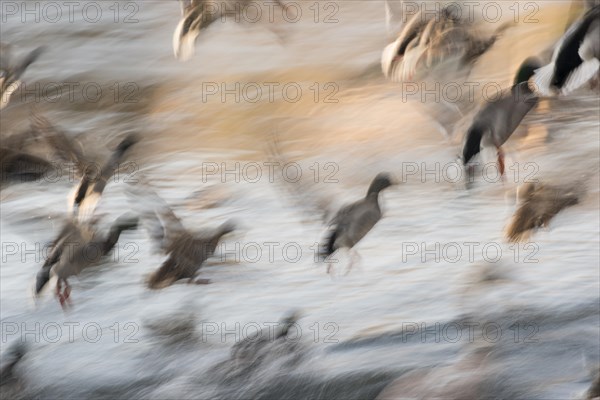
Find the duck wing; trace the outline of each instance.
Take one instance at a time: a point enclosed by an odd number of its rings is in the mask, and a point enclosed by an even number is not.
[[[46,118],[33,109],[31,116],[31,128],[35,135],[44,139],[56,153],[61,160],[72,163],[76,168],[80,176],[84,175],[86,166],[90,164],[84,155],[80,144],[73,139],[69,138],[65,131],[55,126]]]
[[[321,222],[326,222],[332,212],[332,206],[333,200],[332,193],[324,193],[318,189],[316,184],[307,179],[302,179],[293,182],[283,178],[285,174],[284,166],[293,164],[293,162],[283,153],[278,135],[273,133],[267,147],[267,156],[270,161],[275,163],[275,167],[278,173],[275,174],[277,187],[281,189],[294,204],[298,208],[304,211],[305,215],[312,219],[316,216]]]
[[[164,199],[159,196],[143,176],[140,176],[137,183],[130,188],[130,193],[133,197],[137,205],[142,207],[142,221],[154,242],[158,244],[160,250],[166,252],[170,251],[181,238],[189,235],[188,231],[172,209]]]
[[[99,174],[95,174],[87,168],[75,192],[73,206],[79,209],[79,217],[84,219],[90,217],[93,213],[102,194],[109,180],[118,168],[126,153],[137,141],[136,135],[129,135],[122,140],[106,163],[101,168]]]

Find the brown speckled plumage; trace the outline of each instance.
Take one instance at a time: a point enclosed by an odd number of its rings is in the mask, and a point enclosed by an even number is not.
[[[518,201],[519,207],[510,221],[506,230],[506,235],[509,242],[522,242],[528,240],[532,233],[538,228],[547,226],[552,218],[562,210],[578,203],[581,192],[575,187],[565,188],[533,183],[528,183],[519,187],[518,192]]]
[[[212,234],[207,234],[193,235],[186,231],[180,231],[178,235],[166,246],[165,251],[168,255],[168,257],[157,271],[150,275],[148,282],[148,286],[152,289],[158,289],[166,287],[182,279],[189,279],[191,284],[202,265],[214,252],[222,236],[233,231],[233,225],[229,223],[225,223]]]
[[[150,275],[147,280],[148,287],[152,289],[159,289],[164,288],[182,279],[188,279],[188,283],[208,283],[208,281],[200,279],[194,282],[197,273],[207,259],[212,256],[222,236],[231,232],[235,229],[233,222],[227,221],[214,231],[195,233],[190,232],[165,201],[146,185],[143,195],[146,202],[153,203],[152,211],[146,217],[150,233],[154,240],[160,243],[160,250],[169,256],[157,270]]]

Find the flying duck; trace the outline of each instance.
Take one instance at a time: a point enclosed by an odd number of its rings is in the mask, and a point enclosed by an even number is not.
[[[0,110],[6,107],[10,100],[11,95],[18,89],[21,84],[20,78],[26,70],[40,55],[44,51],[44,47],[39,47],[32,51],[19,63],[15,65],[11,64],[11,50],[10,45],[3,43],[0,46]]]
[[[330,223],[330,229],[321,256],[328,257],[343,248],[352,249],[374,226],[381,219],[382,215],[379,203],[379,195],[381,191],[389,187],[393,184],[390,175],[386,173],[379,173],[374,179],[370,185],[366,195],[364,198],[340,209]],[[356,254],[353,253],[351,262],[348,267],[348,272],[351,270]],[[330,273],[332,265],[330,261],[326,272]]]
[[[51,161],[31,153],[30,143],[37,143],[39,139],[43,136],[38,128],[35,118],[31,118],[31,128],[24,132],[14,134],[2,139],[2,146],[0,147],[1,181],[3,183],[27,182],[37,180],[42,178],[53,169],[53,165]]]
[[[28,153],[6,147],[0,147],[0,170],[2,183],[13,183],[34,181],[40,179],[52,170],[53,166],[49,161]]]
[[[496,153],[500,174],[504,176],[504,154],[501,147],[511,136],[527,113],[538,103],[538,97],[530,88],[527,81],[534,72],[538,64],[537,59],[529,58],[523,62],[516,76],[514,85],[497,99],[484,105],[475,116],[466,134],[462,155],[462,161],[465,166],[482,150],[491,150]]]
[[[519,207],[513,216],[506,229],[506,235],[509,242],[521,242],[526,241],[537,228],[547,226],[552,218],[561,211],[570,206],[577,204],[582,193],[581,189],[574,187],[558,187],[546,185],[539,183],[525,183],[518,188],[517,193],[517,203]]]
[[[218,19],[226,17],[237,17],[241,13],[252,3],[256,2],[256,0],[223,0],[218,2],[209,0],[180,0],[182,17],[175,30],[173,37],[173,45],[175,57],[182,61],[188,61],[194,54],[194,49],[195,43],[201,31],[207,28]],[[279,0],[274,0],[283,10],[287,9],[286,5]]]
[[[69,204],[72,208],[72,212],[79,218],[86,218],[92,214],[108,181],[119,168],[122,161],[127,151],[138,141],[137,136],[133,135],[129,135],[121,141],[113,153],[101,168],[99,174],[94,173],[95,171],[91,168],[86,168],[81,172],[82,178],[72,194]]]
[[[282,150],[278,133],[272,133],[267,141],[266,154],[269,161],[273,163],[276,170],[274,174],[274,182],[285,194],[288,199],[299,209],[303,211],[306,220],[317,220],[321,223],[327,223],[339,208],[334,202],[337,197],[333,192],[324,193],[316,184],[314,179],[305,179],[301,175],[299,180],[293,182],[288,179],[285,179],[286,173],[284,166],[290,165],[294,161],[285,154]]]
[[[168,257],[159,268],[148,277],[147,284],[150,289],[160,289],[171,285],[177,281],[187,279],[188,283],[205,284],[211,283],[208,279],[195,279],[199,270],[207,259],[213,255],[219,242],[223,236],[235,231],[235,224],[231,221],[225,222],[215,230],[208,232],[193,233],[186,229],[181,221],[167,204],[155,193],[147,187],[143,199],[154,203],[153,209],[147,219],[151,236],[160,243],[160,248]]]
[[[64,162],[73,164],[78,174],[83,175],[86,168],[91,162],[84,154],[81,144],[76,140],[69,137],[63,130],[52,124],[49,120],[39,113],[34,109],[31,118],[31,127],[37,138],[41,138],[49,145],[56,155],[58,159]]]
[[[51,273],[58,277],[55,293],[63,309],[69,300],[71,290],[67,279],[72,276],[77,275],[83,270],[91,266],[97,265],[114,247],[123,231],[136,229],[138,224],[138,217],[128,213],[118,218],[112,225],[108,234],[104,236],[99,234],[95,226],[97,221],[88,221],[82,222],[71,219],[66,222],[53,244],[49,255],[36,277],[36,285],[35,292],[37,296],[50,279]]]
[[[83,218],[81,213],[72,213],[68,218],[59,234],[53,243],[51,252],[37,275],[35,293],[39,294],[49,280],[52,273],[58,277],[56,288],[56,294],[63,308],[70,295],[70,287],[67,281],[68,277],[79,274],[82,270],[96,264],[111,251],[123,231],[136,229],[138,224],[138,218],[127,213],[117,219],[106,236],[99,235],[96,225],[99,219],[93,216],[95,206],[101,195],[108,181],[116,169],[115,165],[120,159],[125,149],[129,148],[135,141],[131,135],[123,139],[112,156],[102,169],[101,178],[92,182],[88,175],[84,176],[79,187],[75,192],[75,204],[80,206],[87,197],[87,193],[93,193],[93,205],[86,208],[87,212]],[[82,185],[87,185],[88,190],[82,195]],[[66,284],[63,291],[62,283]]]
[[[310,215],[312,221],[316,215],[319,222],[327,223],[328,231],[325,242],[319,249],[319,257],[325,259],[340,249],[345,248],[350,249],[364,237],[381,218],[381,210],[379,204],[379,193],[394,183],[388,173],[379,173],[370,184],[366,197],[354,203],[341,208],[334,208],[336,196],[329,192],[327,197],[313,183],[312,187],[307,181],[290,182],[286,179],[282,179],[284,185],[279,185],[288,191],[296,205]],[[281,150],[277,134],[273,134],[267,150],[270,159],[280,166],[289,164],[290,160],[284,156]],[[330,273],[332,265],[331,259],[326,272]],[[353,259],[347,269],[349,273],[353,264]],[[353,251],[352,258],[357,258],[358,254]],[[275,176],[285,176],[281,173]]]
[[[73,164],[77,176],[81,177],[79,184],[75,187],[69,201],[69,207],[75,215],[81,211],[83,217],[87,214],[91,214],[107,182],[119,167],[127,151],[139,140],[135,134],[130,134],[123,139],[109,158],[101,168],[96,168],[95,164],[84,153],[80,143],[70,137],[62,130],[54,125],[46,118],[34,110],[31,119],[31,132],[36,139],[43,139],[50,147],[55,154],[56,159]],[[18,138],[12,141],[17,142]],[[18,141],[23,142],[24,138]]]
[[[484,38],[477,32],[473,23],[459,19],[453,9],[454,5],[440,9],[438,13],[421,10],[408,20],[395,41],[387,46],[382,53],[381,62],[383,73],[389,79],[396,82],[401,82],[424,77],[433,69],[438,66],[453,61],[458,61],[458,69],[470,68],[478,58],[491,48],[503,31],[508,28],[511,24],[504,24],[490,37]]]
[[[223,236],[235,230],[235,226],[232,222],[227,222],[218,227],[217,229],[209,233],[199,234],[193,234],[186,231],[179,234],[176,239],[164,249],[168,257],[163,263],[160,268],[151,275],[148,280],[148,286],[152,289],[159,289],[169,286],[179,280],[184,279],[188,279],[188,283],[205,284],[211,283],[208,279],[195,279],[197,273],[207,259],[213,255],[220,240]]]
[[[565,95],[580,87],[598,74],[600,66],[600,5],[595,5],[570,27],[557,44],[551,62],[547,65],[537,70],[532,81],[532,88],[541,95],[548,96],[559,94]]]

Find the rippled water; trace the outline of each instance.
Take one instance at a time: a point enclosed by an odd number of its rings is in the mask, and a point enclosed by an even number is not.
[[[76,13],[74,22],[20,21],[20,15],[7,15],[1,26],[2,39],[22,52],[44,44],[49,50],[25,73],[27,87],[51,89],[55,82],[80,83],[76,90],[40,96],[37,109],[103,158],[123,132],[138,131],[144,139],[129,157],[190,228],[212,227],[234,217],[241,229],[226,240],[217,257],[199,273],[213,284],[200,286],[178,284],[160,291],[148,291],[142,282],[162,261],[144,230],[123,234],[115,259],[72,279],[74,307],[64,313],[49,291],[34,303],[31,290],[40,261],[38,250],[56,236],[72,183],[65,177],[56,183],[36,182],[2,188],[2,232],[1,305],[3,357],[24,337],[28,348],[16,371],[21,381],[2,387],[14,396],[49,398],[364,398],[409,396],[431,398],[577,398],[590,386],[590,370],[599,364],[599,102],[597,92],[582,91],[565,100],[546,100],[523,121],[527,127],[505,145],[512,170],[505,184],[478,179],[470,190],[447,179],[460,148],[462,120],[453,139],[444,139],[432,120],[431,109],[417,101],[403,101],[400,85],[385,82],[379,71],[379,55],[387,40],[382,2],[340,1],[334,9],[337,23],[322,23],[326,3],[319,4],[320,22],[314,23],[314,3],[302,2],[304,15],[297,24],[279,23],[275,28],[284,32],[283,41],[264,24],[215,23],[199,38],[194,59],[182,64],[172,56],[172,32],[180,15],[176,2],[144,1],[135,9],[120,1],[119,23],[114,23],[110,2],[102,3],[104,17],[94,25]],[[403,182],[382,195],[385,217],[357,248],[363,261],[343,277],[347,256],[341,255],[335,279],[326,276],[324,264],[314,264],[314,243],[319,241],[324,229],[306,203],[317,195],[339,205],[361,197],[374,175],[386,169]],[[513,26],[473,69],[472,81],[507,86],[522,59],[545,50],[564,30],[569,3],[540,3],[539,23]],[[503,228],[514,209],[515,187],[530,175],[553,184],[584,182],[587,191],[580,204],[564,211],[533,237],[533,245],[514,247],[503,241]],[[242,338],[277,321],[292,309],[300,312],[298,340],[268,343],[250,361],[230,356],[231,348]],[[268,144],[276,131],[284,154],[299,165],[303,175],[294,192],[282,190],[281,182],[268,180]],[[32,97],[18,96],[2,114],[2,137],[27,129]],[[98,209],[107,221],[133,206],[126,195],[128,183],[123,180],[109,185]],[[102,88],[102,96],[94,103],[78,88],[87,84]],[[237,83],[249,91],[238,100],[221,90]],[[280,88],[299,84],[303,93],[295,103]],[[257,86],[263,91],[258,102],[247,101]],[[138,23],[125,23],[121,20],[133,10]],[[262,176],[255,180],[252,162],[261,166]],[[280,84],[267,98],[269,82]]]

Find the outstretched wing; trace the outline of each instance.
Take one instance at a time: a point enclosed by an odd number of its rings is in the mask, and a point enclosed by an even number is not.
[[[532,233],[532,231],[541,225],[540,221],[532,204],[528,201],[519,207],[511,219],[506,229],[506,236],[509,242],[517,243],[518,242],[526,242]]]
[[[33,108],[31,115],[31,129],[36,136],[43,138],[63,161],[73,163],[80,175],[84,174],[85,168],[89,163],[85,157],[80,146],[63,131],[52,124],[49,120],[39,113]]]
[[[268,144],[267,152],[269,160],[274,163],[274,167],[277,169],[275,175],[277,185],[298,208],[311,218],[317,217],[321,222],[326,222],[332,210],[332,197],[317,192],[315,184],[306,180],[301,179],[297,181],[293,181],[284,178],[285,174],[284,168],[292,163],[282,152],[279,137],[276,133],[273,133]]]
[[[86,169],[78,187],[76,190],[73,207],[79,211],[78,216],[85,219],[92,215],[101,196],[109,180],[118,168],[126,153],[137,141],[136,135],[129,135],[122,140],[107,162],[101,168],[99,174],[95,174],[92,169]]]
[[[158,244],[160,249],[164,251],[172,247],[173,243],[187,231],[181,221],[176,215],[167,202],[158,195],[144,177],[140,176],[137,183],[131,186],[129,192],[133,197],[139,209],[141,208],[142,222],[146,227],[152,239]]]
[[[118,240],[122,232],[126,230],[130,230],[137,229],[139,220],[138,216],[131,213],[127,213],[122,215],[115,221],[111,227],[108,235],[104,243],[103,251],[105,255],[110,252]]]

